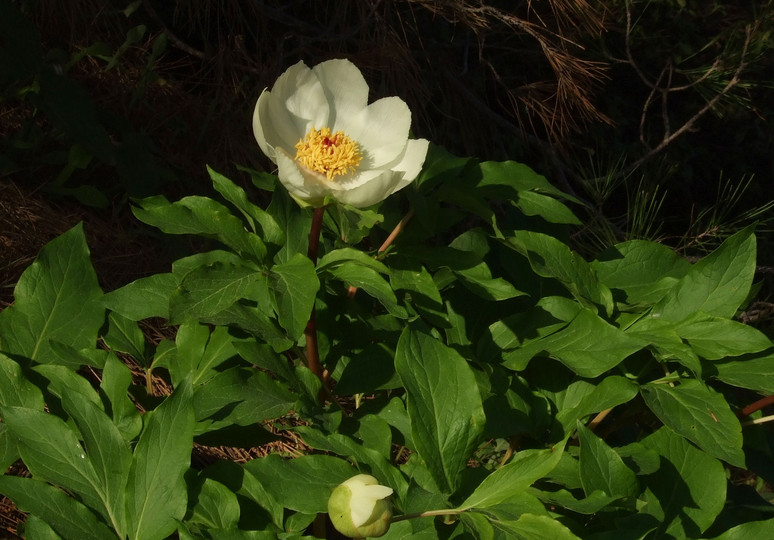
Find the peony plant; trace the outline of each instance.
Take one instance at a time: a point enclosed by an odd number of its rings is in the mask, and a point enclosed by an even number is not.
[[[253,117],[254,134],[261,149],[277,166],[279,179],[296,201],[305,206],[322,207],[331,199],[359,208],[374,205],[408,185],[417,177],[425,160],[429,142],[424,139],[409,139],[411,113],[405,102],[397,97],[387,97],[368,104],[369,87],[359,69],[347,59],[333,59],[309,68],[302,62],[293,65],[281,75],[270,90],[264,90],[257,101]]]

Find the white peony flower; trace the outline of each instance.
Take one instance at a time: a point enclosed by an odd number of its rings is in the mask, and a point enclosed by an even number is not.
[[[328,512],[332,522],[336,529],[343,534],[354,538],[377,537],[386,533],[389,528],[392,513],[389,498],[393,492],[391,488],[378,484],[378,480],[372,476],[364,474],[359,474],[347,480],[335,488],[328,502]]]
[[[256,104],[253,119],[254,134],[261,149],[277,166],[279,179],[297,201],[303,204],[320,207],[329,195],[341,202],[357,207],[366,207],[377,203],[411,183],[419,174],[428,149],[428,140],[408,138],[412,113],[399,97],[384,98],[368,104],[368,86],[358,68],[348,60],[338,59],[324,62],[310,69],[301,61],[282,73],[271,89],[263,91]]]

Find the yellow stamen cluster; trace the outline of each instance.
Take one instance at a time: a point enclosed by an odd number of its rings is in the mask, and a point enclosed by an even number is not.
[[[338,131],[332,134],[329,128],[325,127],[319,130],[312,128],[295,146],[297,153],[295,159],[306,168],[325,174],[328,180],[332,180],[334,176],[347,174],[356,170],[362,158],[358,145],[342,131]]]

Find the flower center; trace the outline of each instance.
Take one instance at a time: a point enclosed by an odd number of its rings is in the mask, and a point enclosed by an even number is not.
[[[313,128],[294,146],[297,150],[295,159],[307,168],[325,175],[331,181],[335,175],[343,175],[356,170],[362,158],[358,145],[342,131],[338,131],[332,134],[329,128],[324,127],[319,130]]]

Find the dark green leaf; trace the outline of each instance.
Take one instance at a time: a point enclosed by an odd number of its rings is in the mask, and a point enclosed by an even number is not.
[[[243,256],[263,262],[267,254],[266,246],[258,235],[247,231],[239,218],[235,216],[223,205],[209,198],[198,196],[185,197],[179,201],[170,204],[162,195],[139,200],[132,209],[136,217],[147,224],[154,226],[169,234],[195,234],[217,239]]]
[[[747,388],[768,394],[774,394],[774,354],[745,355],[743,358],[722,362],[713,363],[712,367],[716,370],[715,377],[729,384],[743,388]]]
[[[320,284],[313,264],[309,258],[301,254],[297,254],[285,262],[274,266],[271,270],[269,276],[269,286],[274,308],[277,314],[280,325],[288,332],[288,337],[295,341],[302,335],[311,314]]]
[[[523,190],[518,192],[518,196],[512,203],[521,210],[525,215],[532,216],[539,216],[551,223],[578,225],[582,223],[569,208],[555,198],[541,194],[535,191],[527,191]]]
[[[722,463],[694,447],[684,439],[667,428],[662,428],[642,441],[648,447],[659,453],[662,458],[661,468],[655,473],[645,478],[647,486],[643,499],[645,503],[642,511],[656,517],[662,524],[659,529],[661,534],[674,538],[684,538],[697,537],[712,524],[722,509],[726,498],[726,476]]]
[[[341,265],[330,269],[328,271],[333,278],[341,281],[350,286],[357,287],[376,299],[387,309],[390,314],[400,318],[405,318],[407,315],[404,308],[398,305],[396,296],[392,289],[385,279],[375,270],[369,267],[364,266],[354,262],[346,262]]]
[[[676,325],[675,329],[682,339],[686,340],[697,354],[708,360],[719,360],[727,357],[760,352],[774,346],[769,338],[757,329],[729,319],[716,317],[703,313],[695,313],[687,319]]]
[[[24,271],[14,290],[15,300],[13,305],[0,312],[0,349],[5,352],[21,355],[41,363],[56,362],[57,358],[51,349],[50,340],[55,340],[77,349],[94,347],[98,331],[104,321],[104,309],[97,303],[102,294],[90,260],[82,225],[80,224],[45,245],[33,264]]]
[[[588,497],[594,492],[599,490],[612,497],[635,498],[639,492],[637,479],[633,471],[626,466],[616,452],[590,430],[578,421],[576,425],[581,446],[579,455],[580,469],[580,476],[584,491]]]
[[[724,318],[732,317],[748,295],[755,271],[756,261],[756,243],[752,225],[728,238],[719,248],[692,266],[688,272],[653,309],[651,316],[673,321],[682,321],[698,311]]]
[[[716,457],[738,467],[744,468],[744,454],[742,450],[743,437],[739,421],[722,395],[707,387],[699,381],[691,379],[681,382],[678,386],[672,387],[666,384],[649,384],[642,386],[641,391],[647,405],[665,425],[675,432],[696,444],[709,455]]]
[[[151,540],[165,538],[174,531],[186,512],[187,492],[183,475],[190,465],[193,440],[194,417],[191,385],[185,382],[155,410],[151,412],[142,432],[133,456],[126,495],[129,538],[141,538]]]
[[[162,273],[139,279],[105,295],[100,302],[109,309],[118,313],[131,320],[136,321],[153,317],[169,318],[169,299],[178,285],[178,279],[172,273]]]
[[[0,492],[7,496],[23,511],[31,513],[44,521],[66,540],[115,540],[116,534],[107,527],[85,506],[74,499],[61,490],[44,482],[35,479],[12,476],[0,476]]]
[[[400,338],[396,352],[395,367],[408,393],[408,412],[411,419],[412,437],[417,450],[429,468],[435,480],[443,491],[450,492],[455,490],[459,481],[459,475],[478,442],[484,428],[485,418],[482,402],[473,371],[459,353],[427,335],[406,328]]]

